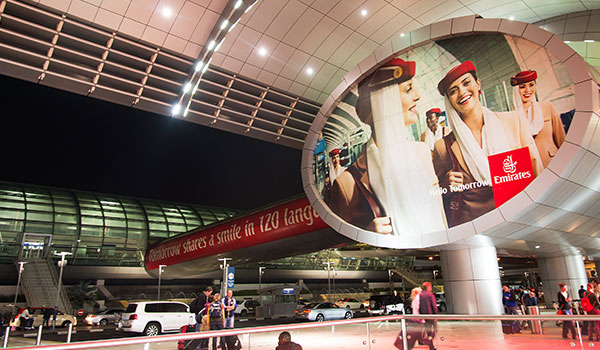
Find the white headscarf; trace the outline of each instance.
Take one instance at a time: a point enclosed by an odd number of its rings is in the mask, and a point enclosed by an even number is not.
[[[442,126],[438,124],[437,128],[435,133],[433,133],[429,127],[426,128],[425,135],[425,139],[424,141],[429,147],[432,151],[434,148],[434,143],[438,140],[439,140],[444,136],[443,133],[443,128]]]
[[[343,173],[346,169],[346,167],[344,167],[340,164],[338,164],[337,172],[335,169],[332,162],[330,160],[329,165],[329,175],[330,183],[332,186],[334,182],[337,177]]]
[[[490,185],[492,185],[488,160],[487,156],[511,150],[510,144],[505,134],[504,129],[496,114],[487,108],[482,106],[484,123],[482,130],[482,146],[480,147],[468,126],[464,122],[450,102],[447,96],[444,97],[448,120],[449,124],[453,131],[469,170],[477,182],[486,182]]]
[[[372,188],[387,214],[391,219],[395,235],[413,235],[433,232],[445,229],[441,196],[431,194],[431,189],[438,189],[437,183],[433,183],[430,174],[426,171],[425,166],[433,166],[430,159],[424,163],[417,155],[415,149],[418,144],[410,139],[404,122],[400,92],[396,84],[372,91],[370,97],[373,119],[374,133],[378,144],[371,139],[367,144],[367,162],[369,178]]]
[[[540,105],[534,93],[532,100],[530,108],[525,112],[524,107],[521,97],[518,85],[513,87],[513,104],[515,107],[515,109],[523,120],[527,122],[526,124],[529,126],[532,137],[533,136],[537,135],[543,127],[544,123],[544,119]]]

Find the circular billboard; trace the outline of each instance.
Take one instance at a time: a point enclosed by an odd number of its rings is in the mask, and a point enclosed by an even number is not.
[[[359,65],[334,93],[313,124],[314,137],[308,137],[304,155],[312,165],[303,175],[315,199],[313,205],[326,222],[351,238],[374,245],[392,247],[427,247],[426,235],[443,234],[452,228],[472,221],[497,208],[522,191],[546,169],[564,142],[576,109],[575,80],[565,61],[564,50],[572,50],[562,43],[560,56],[548,44],[554,36],[536,27],[539,40],[533,40],[526,30],[530,25],[513,21],[524,28],[519,34],[501,30],[497,19],[499,30],[455,35],[441,34],[436,38],[433,33],[436,24],[426,28],[431,38],[415,42],[425,31],[413,31],[409,48],[381,55],[376,54]]]

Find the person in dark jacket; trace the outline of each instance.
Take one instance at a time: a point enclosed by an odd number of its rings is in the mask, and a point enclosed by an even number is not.
[[[558,283],[560,290],[557,295],[558,305],[562,315],[572,315],[571,302],[571,298],[568,293],[568,289],[565,283]],[[576,339],[576,333],[573,321],[565,320],[564,322],[563,320],[562,335],[563,338],[567,339],[569,331],[571,331],[572,339]]]
[[[213,290],[211,286],[207,286],[204,290],[198,297],[194,299],[190,305],[190,312],[196,315],[202,310],[207,302],[207,300],[208,296],[212,294]],[[201,323],[197,322],[195,326],[195,331],[198,332],[200,328]]]
[[[48,327],[50,326],[49,322],[53,312],[53,309],[49,308],[44,308],[43,315],[43,327]],[[43,307],[45,307],[44,305]]]
[[[436,299],[432,291],[432,284],[429,282],[424,282],[422,286],[423,290],[419,295],[420,302],[419,303],[419,314],[423,315],[426,314],[437,314],[438,312],[437,304]],[[437,324],[436,320],[426,319],[424,325],[427,336],[420,342],[423,344],[429,346],[429,350],[435,350],[435,345],[434,347],[433,341],[436,332]]]
[[[279,334],[278,341],[278,345],[275,350],[302,350],[302,346],[298,344],[291,341],[291,335],[289,332],[285,331]]]

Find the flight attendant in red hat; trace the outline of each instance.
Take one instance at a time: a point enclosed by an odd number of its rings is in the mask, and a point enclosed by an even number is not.
[[[432,166],[431,151],[424,143],[415,141],[407,128],[418,122],[417,103],[420,99],[420,95],[413,85],[413,77],[416,71],[416,63],[397,58],[391,60],[361,82],[358,89],[359,95],[356,107],[357,114],[362,122],[371,126],[372,136],[363,148],[363,152],[349,168],[337,178],[332,188],[330,208],[346,221],[359,227],[379,233],[411,236],[443,230],[447,227],[437,177]]]
[[[512,77],[510,82],[513,87],[513,102],[515,109],[523,120],[529,125],[531,133],[534,139],[541,157],[543,167],[546,168],[564,141],[566,136],[564,128],[559,115],[554,106],[550,101],[546,101],[538,102],[536,95],[537,81],[537,72],[534,70],[523,71]]]
[[[539,154],[528,127],[516,112],[495,113],[483,106],[479,99],[482,84],[477,77],[476,66],[470,61],[465,61],[448,72],[438,85],[438,90],[445,100],[447,119],[453,132],[434,144],[433,161],[435,170],[442,187],[448,190],[444,197],[444,205],[448,222],[450,227],[472,220],[495,208],[492,190],[488,156],[528,146],[535,177],[542,171],[542,165]]]
[[[441,109],[437,108],[432,108],[426,112],[426,120],[427,128],[421,135],[420,141],[426,143],[433,151],[433,146],[436,141],[442,139],[443,136],[447,135],[450,130],[447,128],[438,124],[439,118],[441,114]]]

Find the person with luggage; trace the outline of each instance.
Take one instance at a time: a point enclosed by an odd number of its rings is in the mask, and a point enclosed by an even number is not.
[[[509,289],[508,285],[503,285],[503,303],[505,307],[506,313],[509,314],[518,315],[517,306],[517,299],[516,295],[514,291]],[[521,327],[517,321],[511,322],[512,328],[512,332],[505,331],[505,333],[521,333]]]
[[[560,314],[565,315],[572,315],[571,298],[568,292],[568,287],[563,283],[558,284],[560,290],[557,294],[557,298],[559,306],[558,310]],[[570,332],[573,339],[577,339],[576,335],[576,331],[573,322],[569,320],[564,320],[562,327],[562,337],[568,340],[568,333]]]
[[[190,305],[190,312],[196,315],[197,322],[195,327],[195,331],[199,331],[201,322],[197,321],[200,317],[198,316],[201,311],[205,306],[207,302],[208,297],[212,294],[213,290],[211,286],[207,286],[202,293],[200,293],[198,297],[194,299]]]
[[[285,331],[279,334],[278,341],[278,345],[275,350],[303,350],[302,346],[296,343],[291,341],[291,335],[289,332]]]
[[[595,291],[593,283],[587,283],[587,291],[585,292],[581,301],[581,305],[585,312],[589,315],[600,315],[600,303]],[[589,341],[594,341],[594,332],[596,332],[596,340],[600,341],[600,321],[588,321],[588,337]]]
[[[224,327],[224,307],[220,297],[220,293],[215,293],[213,300],[208,306],[208,314],[210,330],[222,330]],[[212,338],[213,350],[217,350],[217,337]],[[224,340],[225,339],[221,338],[219,343],[224,344]]]

